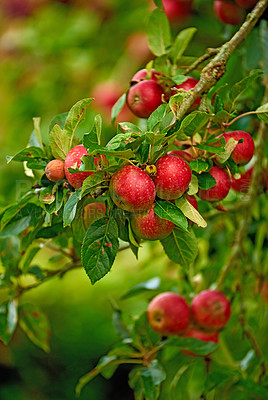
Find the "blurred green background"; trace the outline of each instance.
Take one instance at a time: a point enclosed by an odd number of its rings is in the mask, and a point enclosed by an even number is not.
[[[104,119],[104,141],[115,134],[115,128],[110,124],[109,113],[112,104],[127,88],[131,77],[152,58],[145,36],[146,22],[153,3],[148,0],[104,0],[36,1],[3,0],[0,5],[0,190],[0,206],[15,202],[22,191],[31,186],[31,180],[25,177],[21,163],[6,165],[6,155],[13,155],[27,145],[33,127],[32,118],[41,116],[41,127],[44,139],[48,136],[48,125],[55,115],[69,110],[74,103],[85,97],[95,97],[96,101],[87,111],[88,126],[99,111]],[[0,344],[0,400],[27,400],[31,399],[50,400],[74,399],[74,388],[79,377],[94,367],[97,361],[118,338],[113,328],[111,302],[117,302],[131,318],[147,308],[149,296],[139,296],[123,301],[119,298],[134,285],[158,275],[164,276],[167,281],[177,277],[177,267],[168,261],[158,243],[144,244],[138,262],[128,250],[119,254],[111,272],[103,280],[92,287],[84,271],[72,271],[61,280],[57,278],[24,295],[23,300],[36,301],[48,316],[52,326],[51,353],[47,355],[32,344],[18,328],[8,348]],[[198,27],[198,32],[195,39],[187,51],[187,55],[200,56],[207,47],[216,47],[229,37],[235,28],[222,25],[213,15],[211,1],[195,1],[191,18],[171,26],[174,36],[180,29],[190,26]],[[234,231],[233,225],[220,222],[200,236],[200,247],[199,268],[213,264],[217,273],[218,256],[222,262],[226,258],[225,247]],[[133,395],[127,384],[128,367],[121,367],[110,382],[100,376],[84,388],[80,399],[104,400],[133,399]],[[233,81],[237,80],[251,68],[256,66],[249,55],[241,51],[232,57],[226,79]],[[43,250],[34,261],[45,268],[51,255],[48,250]],[[121,118],[136,121],[126,110]],[[213,259],[213,251],[222,248],[222,253]],[[243,74],[237,64],[244,63]],[[256,48],[253,41],[249,48]]]

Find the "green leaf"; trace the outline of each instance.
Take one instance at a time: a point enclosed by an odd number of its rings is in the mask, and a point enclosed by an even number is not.
[[[164,341],[164,347],[173,347],[173,346],[179,349],[187,350],[191,351],[196,354],[204,356],[209,354],[215,350],[218,346],[219,345],[213,342],[205,342],[198,339],[193,338],[175,337],[170,337]]]
[[[184,215],[190,220],[194,222],[199,226],[203,228],[205,228],[207,225],[206,221],[203,218],[200,214],[185,197],[182,196],[181,198],[175,200],[175,203],[178,208],[180,208]]]
[[[140,283],[136,285],[129,290],[122,296],[121,297],[122,300],[135,296],[138,294],[148,291],[153,291],[159,289],[161,280],[160,279],[159,277],[155,277],[145,282]]]
[[[212,116],[204,112],[198,111],[194,111],[185,117],[182,122],[179,131],[183,131],[187,136],[191,136],[192,137],[195,133],[200,131],[208,122],[211,117]]]
[[[230,120],[234,115],[230,113],[229,113],[225,110],[220,110],[212,117],[214,122],[219,125]]]
[[[179,32],[175,40],[172,51],[172,55],[173,63],[175,64],[180,58],[182,56],[189,44],[197,30],[198,29],[194,28],[190,27]]]
[[[51,333],[50,326],[49,322],[45,314],[41,312],[37,305],[30,303],[25,303],[19,306],[19,324],[22,329],[28,337],[34,344],[42,349],[48,353],[50,350],[49,341]]]
[[[138,348],[142,347],[148,350],[149,350],[158,345],[161,339],[161,336],[154,331],[152,329],[148,321],[147,314],[146,312],[143,312],[136,320],[131,333],[131,336],[133,340],[133,344]]]
[[[147,31],[148,41],[150,49],[156,56],[160,56],[165,54],[169,48],[171,44],[171,37],[170,26],[166,14],[158,9],[154,9],[150,15],[147,27]]]
[[[40,247],[29,247],[27,251],[25,253],[20,260],[19,265],[19,267],[25,275],[28,272],[30,265],[33,259],[37,253],[40,249]]]
[[[267,77],[268,75],[268,24],[266,20],[264,19],[263,18],[260,22],[259,35],[260,33],[260,43],[262,56],[262,60],[263,64],[262,66]]]
[[[135,399],[144,400],[142,399],[151,400],[156,400],[159,398],[160,390],[160,386],[162,382],[166,379],[166,374],[163,368],[159,362],[155,359],[146,367],[137,367],[130,372],[129,377],[129,383],[130,387],[134,390],[135,394]]]
[[[43,148],[43,144],[42,139],[40,127],[40,118],[38,118],[34,117],[33,120],[34,126],[34,130],[33,134],[34,133],[38,143],[39,147]]]
[[[187,80],[187,77],[184,75],[176,75],[172,77],[172,79],[176,85],[180,85],[181,84]]]
[[[163,10],[163,7],[162,0],[154,0],[154,4],[159,8]]]
[[[168,201],[164,201],[158,200],[160,201],[156,201],[154,209],[155,214],[156,214],[161,218],[166,219],[172,222],[176,225],[178,226],[185,231],[187,231],[188,226],[188,222],[182,211],[172,203]]]
[[[205,173],[207,172],[197,175],[198,183],[199,187],[202,189],[206,190],[216,185],[216,181],[214,177],[209,173]]]
[[[95,130],[97,138],[98,143],[100,146],[101,141],[102,125],[102,118],[100,114],[97,114],[94,119],[94,127],[93,129]]]
[[[259,397],[264,400],[268,398],[268,388],[261,385],[248,378],[246,379],[240,379],[237,383],[237,385],[246,393],[244,394],[249,394],[253,396],[255,398]]]
[[[82,197],[86,195],[86,194],[90,194],[92,195],[96,190],[97,189],[101,187],[102,188],[107,187],[107,189],[109,185],[109,181],[105,178],[104,173],[103,171],[96,171],[96,172],[88,177],[83,181],[82,190]]]
[[[86,98],[77,102],[71,109],[68,114],[65,122],[64,131],[69,138],[70,148],[72,147],[73,137],[75,133],[76,130],[81,122],[83,122],[84,118],[83,117],[86,110],[86,107],[90,104],[93,99],[91,98]]]
[[[112,108],[111,115],[112,124],[114,124],[117,116],[119,114],[123,107],[126,101],[126,93],[124,93],[117,101],[113,106]]]
[[[230,158],[231,154],[239,142],[234,139],[235,138],[230,138],[226,144],[225,145],[225,151],[222,153],[216,156],[217,161],[221,164],[225,163],[229,158]]]
[[[209,144],[211,145],[203,144],[197,144],[193,146],[195,147],[202,150],[207,151],[213,154],[220,154],[225,152],[225,150],[224,146],[225,142],[224,138],[222,138],[224,142],[224,144],[220,146],[218,146],[219,141],[215,142],[215,145],[217,142],[217,146],[214,147],[213,145],[214,143]]]
[[[0,233],[0,238],[7,238],[11,236],[19,235],[22,232],[28,227],[29,227],[31,220],[31,216],[25,216],[7,225],[6,226]]]
[[[161,121],[165,115],[167,111],[167,105],[165,104],[161,104],[149,117],[147,121],[147,130],[149,131],[153,131]]]
[[[187,194],[192,195],[196,194],[198,191],[198,180],[196,175],[192,174],[192,176],[189,186],[187,193]]]
[[[188,232],[183,231],[179,228],[175,227],[171,233],[167,238],[161,240],[164,250],[167,256],[175,263],[179,264],[183,266],[188,266],[197,256],[198,252],[197,241],[195,236],[192,231]]]
[[[20,212],[23,207],[34,197],[34,193],[33,192],[29,192],[20,199],[16,204],[8,206],[4,211],[2,215],[0,220],[0,224],[1,230],[7,225],[16,214]]]
[[[7,156],[7,161],[8,163],[12,161],[17,161],[19,162],[28,161],[31,159],[41,159],[39,158],[46,160],[46,157],[43,151],[40,147],[30,146],[17,153],[16,155],[12,156]]]
[[[129,133],[133,133],[140,134],[142,133],[141,128],[137,126],[132,123],[128,122],[122,122],[118,124],[118,133],[125,133],[125,134]]]
[[[94,222],[89,228],[84,239],[81,252],[82,263],[93,285],[96,282],[106,275],[110,271],[119,247],[118,234],[118,227],[114,217],[104,217]]]
[[[198,173],[204,171],[208,170],[210,166],[207,162],[200,159],[198,159],[190,162],[189,165],[192,171],[194,171]]]
[[[113,324],[116,332],[123,340],[126,339],[130,338],[130,333],[124,322],[122,318],[122,312],[120,309],[116,308],[114,308],[113,317]]]
[[[51,131],[50,130],[49,138],[49,142],[51,149],[53,155],[56,159],[65,160],[66,156],[70,149],[70,139],[66,132],[67,131],[62,130],[58,124],[55,124]]]
[[[250,71],[249,75],[245,77],[245,78],[238,82],[230,89],[229,93],[229,97],[232,104],[230,109],[232,110],[237,99],[253,84],[255,80],[259,78],[263,75],[263,71],[259,70],[252,70],[254,71]]]
[[[265,103],[265,104],[257,108],[256,111],[258,118],[262,120],[266,123],[268,123],[268,103]]]
[[[7,303],[0,306],[0,340],[6,345],[8,344],[14,332],[17,325],[18,318],[17,313],[17,300],[12,300]]]
[[[63,212],[63,226],[65,227],[69,225],[70,225],[74,218],[76,213],[77,204],[78,202],[81,198],[81,189],[79,189],[77,190],[71,194],[69,198],[65,204]]]
[[[65,112],[58,115],[53,118],[49,125],[49,133],[55,125],[56,124],[63,128],[65,124],[66,119],[68,115],[68,112]]]

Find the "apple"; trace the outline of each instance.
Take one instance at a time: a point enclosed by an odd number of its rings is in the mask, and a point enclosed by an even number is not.
[[[147,36],[145,32],[135,32],[128,37],[126,44],[126,50],[129,56],[133,59],[137,61],[142,64],[150,57],[151,53],[148,43]]]
[[[186,161],[181,158],[171,154],[162,157],[157,160],[156,165],[157,171],[154,180],[157,195],[162,199],[167,200],[172,200],[177,198],[181,196],[187,189],[191,180],[192,174],[191,170],[189,166]]]
[[[212,332],[205,332],[199,329],[192,325],[190,325],[190,326],[187,330],[183,335],[183,337],[188,337],[200,340],[206,342],[211,342],[218,343],[219,339],[219,333],[218,331]],[[182,350],[182,354],[183,353],[190,356],[196,356],[198,355],[189,350]]]
[[[155,214],[154,209],[155,205],[153,204],[151,208],[145,212],[132,214],[131,221],[131,225],[135,234],[140,238],[146,240],[154,240],[163,239],[167,237],[172,231],[175,225],[171,221],[161,218]]]
[[[151,207],[155,198],[155,188],[153,180],[149,177],[145,171],[133,165],[125,165],[114,173],[110,181],[109,190],[111,197],[114,202],[118,207],[130,212],[145,211]]]
[[[209,173],[213,176],[216,181],[216,185],[208,189],[199,189],[198,193],[198,197],[202,199],[203,200],[212,202],[217,201],[219,201],[223,199],[228,195],[231,185],[231,181],[229,176],[227,172],[223,169],[216,166],[214,166],[210,169]]]
[[[214,12],[216,16],[219,20],[225,24],[235,25],[239,25],[243,22],[245,15],[244,10],[242,10],[237,4],[230,2],[232,1],[219,0],[215,0],[213,8],[214,8]]]
[[[191,16],[192,12],[192,0],[162,0],[164,10],[168,18],[171,23],[177,23],[184,22],[185,19]]]
[[[176,293],[170,292],[165,292],[158,295],[152,299],[148,307],[147,311],[147,315],[149,323],[152,329],[163,336],[175,335],[179,335],[183,333],[188,327],[190,322],[190,313],[189,308],[184,298]]]
[[[33,13],[35,9],[43,5],[45,2],[44,0],[36,2],[35,0],[2,0],[0,7],[3,9],[4,13],[12,18],[16,17],[23,18],[30,16]]]
[[[242,193],[247,193],[251,182],[254,168],[254,166],[253,166],[246,170],[244,174],[241,174],[240,178],[238,179],[231,178],[231,187],[234,191]]]
[[[192,77],[188,76],[186,76],[187,80],[180,84],[175,86],[175,88],[171,89],[171,95],[174,95],[178,93],[179,92],[175,89],[184,89],[186,91],[188,91],[194,88],[199,81],[196,79]],[[200,98],[198,97],[194,102],[191,107],[193,108],[194,105],[199,105],[200,103]]]
[[[51,161],[46,165],[45,172],[46,176],[50,181],[55,182],[59,181],[63,179],[65,175],[64,170],[64,162],[61,160],[55,159]]]
[[[184,159],[185,161],[190,162],[196,159],[197,157],[197,155],[194,151],[192,147],[189,147],[183,150],[173,150],[168,152],[167,154],[170,154],[179,156],[179,157]]]
[[[161,73],[152,68],[149,73],[146,69],[139,70],[136,74],[135,74],[131,80],[131,82],[138,82],[144,80],[152,80],[158,82],[159,78],[163,77],[165,75]]]
[[[75,163],[77,166],[77,168],[79,168],[81,164],[81,160],[82,156],[87,155],[88,155],[88,153],[86,149],[85,149],[83,145],[78,145],[74,147],[68,152],[68,153],[65,159],[65,163],[64,166],[66,179],[67,179],[70,185],[76,189],[80,188],[82,185],[84,180],[89,176],[93,174],[93,171],[82,172],[76,173],[70,173],[67,168],[71,168]],[[97,163],[99,158],[97,156],[95,159],[95,164]]]
[[[251,159],[253,156],[255,149],[254,141],[253,140],[250,134],[246,133],[248,132],[237,130],[239,131],[234,131],[225,133],[222,135],[225,139],[226,143],[232,138],[237,141],[243,139],[243,142],[237,144],[235,148],[232,152],[231,154],[231,158],[239,165],[244,165],[248,163]]]
[[[261,293],[264,303],[268,303],[268,280],[265,280],[262,285],[261,288]]]
[[[154,110],[155,110],[163,103],[162,98],[165,97],[165,93],[163,89],[155,80],[150,79],[148,80],[143,80],[135,84],[129,88],[127,95],[126,102],[128,106],[132,113],[140,118],[148,118]]]
[[[235,0],[235,3],[240,7],[244,9],[249,9],[254,7],[258,0]]]
[[[189,195],[186,193],[184,193],[185,198],[186,198],[191,205],[197,210],[198,210],[198,205],[196,197],[193,195]]]
[[[215,290],[208,290],[203,291],[196,295],[192,301],[190,308],[192,317],[195,324],[207,331],[216,331],[221,329],[225,326],[229,319],[231,314],[231,308],[230,303],[223,293]]]
[[[84,206],[83,210],[84,222],[86,229],[95,221],[105,216],[106,212],[106,205],[102,203],[96,203],[91,203]]]

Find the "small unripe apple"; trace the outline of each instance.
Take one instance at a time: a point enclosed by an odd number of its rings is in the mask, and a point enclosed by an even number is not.
[[[86,229],[95,221],[105,216],[106,211],[106,207],[105,204],[101,203],[89,203],[91,204],[87,204],[83,209],[83,216],[84,222]]]
[[[162,98],[165,94],[163,89],[155,80],[149,79],[151,80],[143,80],[130,87],[127,96],[126,101],[129,108],[133,113],[140,118],[148,118],[151,114],[154,111],[163,103]]]
[[[162,0],[164,10],[168,18],[171,23],[178,23],[182,22],[187,18],[191,16],[192,12],[192,0]]]
[[[190,322],[190,313],[189,308],[184,298],[176,293],[170,292],[164,292],[153,298],[148,307],[147,311],[147,315],[149,323],[153,330],[160,334],[164,336],[175,335],[179,335],[183,333],[188,327]]]
[[[171,221],[161,218],[155,214],[154,209],[154,204],[150,209],[144,212],[140,213],[136,213],[132,215],[131,222],[132,227],[135,234],[140,238],[146,240],[154,240],[163,239],[167,237],[172,231],[175,226]]]
[[[244,9],[249,9],[254,7],[258,0],[235,0],[235,3],[240,7]]]
[[[46,165],[45,172],[46,176],[50,181],[55,182],[59,181],[63,179],[65,175],[64,170],[64,162],[61,160],[55,159],[51,161]]]
[[[219,337],[219,333],[218,331],[212,332],[205,332],[201,330],[200,330],[194,326],[191,325],[187,331],[183,335],[183,337],[188,337],[200,340],[206,342],[211,342],[218,343]],[[182,350],[183,353],[190,356],[197,356],[195,353],[189,350]]]
[[[114,173],[111,179],[109,187],[111,198],[118,207],[131,212],[140,212],[149,209],[153,204],[155,197],[155,188],[153,180],[141,169],[133,165],[127,165],[122,167]]]
[[[188,91],[194,88],[199,81],[193,77],[187,76],[187,80],[180,84],[175,86],[176,89],[183,89],[187,91]],[[192,107],[195,105],[199,105],[200,103],[200,98],[198,97],[194,102],[191,107]],[[174,89],[171,90],[171,95],[174,95],[178,93],[178,91]]]
[[[158,82],[159,78],[162,76],[164,76],[165,75],[161,73],[152,68],[150,72],[150,73],[146,70],[148,69],[142,69],[137,72],[133,77],[131,80],[131,82],[138,82],[144,80],[152,80]]]
[[[187,189],[191,180],[192,173],[190,168],[186,161],[175,155],[167,155],[158,159],[156,163],[157,172],[154,181],[158,197],[165,200],[172,200],[177,198],[181,196]]]
[[[231,187],[234,191],[242,193],[247,193],[251,182],[254,168],[254,166],[253,166],[246,170],[244,174],[241,174],[240,178],[238,179],[231,178]]]
[[[195,324],[204,329],[208,331],[216,331],[221,329],[225,326],[229,319],[231,314],[231,308],[230,303],[223,293],[215,290],[204,290],[194,297],[190,307],[191,311],[191,314]]]
[[[223,199],[228,195],[231,185],[231,181],[229,176],[227,172],[223,169],[216,166],[214,166],[210,169],[209,173],[213,176],[216,181],[216,185],[208,189],[199,189],[198,193],[198,197],[204,200],[212,202],[215,201],[219,201]]]
[[[93,171],[74,173],[70,173],[67,168],[71,168],[74,164],[77,164],[78,169],[81,165],[81,160],[82,156],[87,155],[88,155],[87,151],[84,147],[83,145],[78,145],[74,147],[68,152],[68,153],[66,157],[64,166],[65,170],[65,174],[66,178],[70,184],[70,185],[76,189],[81,187],[83,183],[84,180],[89,176],[93,174]]]
[[[219,0],[215,0],[214,3],[214,12],[217,18],[222,22],[226,24],[235,25],[239,25],[243,22],[245,15],[244,10],[242,10],[237,4],[230,2],[232,1]]]
[[[239,131],[234,131],[225,133],[222,135],[225,139],[226,143],[232,138],[236,141],[243,139],[243,142],[237,144],[235,148],[232,152],[231,154],[231,158],[239,165],[244,165],[248,163],[251,159],[253,156],[255,149],[254,141],[253,140],[251,136],[251,135],[246,132],[237,130]]]

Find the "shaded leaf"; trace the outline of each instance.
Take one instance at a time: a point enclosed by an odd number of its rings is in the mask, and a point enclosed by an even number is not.
[[[198,183],[198,184],[200,188],[205,190],[210,188],[216,185],[216,181],[214,177],[209,173],[204,172],[204,173],[197,175]]]
[[[57,159],[63,160],[64,161],[68,152],[70,149],[70,139],[66,132],[67,131],[62,130],[58,124],[55,124],[51,131],[50,130],[49,138],[49,142],[53,156]]]
[[[34,158],[41,159],[39,158],[46,160],[46,157],[43,151],[40,147],[30,146],[17,153],[16,155],[12,156],[7,156],[7,162],[16,161],[20,162],[27,161],[30,159],[36,159]]]
[[[182,131],[188,136],[193,136],[195,133],[200,131],[208,122],[211,117],[210,115],[204,112],[198,111],[194,111],[185,117],[182,122],[180,127],[180,131]]]
[[[189,219],[194,222],[199,226],[203,228],[205,228],[207,225],[206,221],[204,219],[198,211],[190,203],[186,198],[182,196],[181,198],[175,200],[175,202],[176,206],[180,208],[184,215]]]
[[[18,318],[17,313],[17,302],[16,300],[12,300],[7,303],[0,306],[0,340],[6,345],[8,344],[14,332],[17,325]]]
[[[190,162],[189,165],[192,171],[194,171],[198,173],[204,171],[206,171],[210,166],[207,162],[200,159],[198,159]]]
[[[258,118],[262,120],[266,123],[268,123],[268,103],[265,103],[265,104],[257,108],[257,110],[256,110]]]
[[[159,277],[155,277],[145,282],[140,283],[136,285],[129,290],[122,296],[121,295],[121,299],[124,299],[132,297],[144,292],[145,291],[153,291],[159,289],[161,280],[160,279]]]
[[[166,53],[168,49],[171,44],[171,35],[169,23],[166,14],[158,9],[154,9],[150,15],[147,28],[148,41],[150,49],[156,56],[160,56]]]
[[[124,93],[117,101],[113,106],[112,109],[111,114],[111,118],[113,125],[115,121],[118,114],[119,114],[123,107],[126,101],[126,93]]]
[[[63,212],[63,225],[64,227],[70,225],[74,218],[76,213],[77,204],[80,199],[81,199],[81,189],[78,189],[70,195],[70,196],[65,204]]]
[[[187,231],[188,226],[188,222],[182,211],[172,203],[168,201],[164,201],[158,200],[160,201],[156,201],[154,209],[155,214],[156,214],[161,218],[166,219],[172,222],[179,227],[184,230]]]
[[[90,104],[93,99],[91,98],[86,98],[79,101],[72,107],[67,116],[66,119],[64,127],[64,131],[69,138],[70,142],[70,148],[72,147],[73,137],[75,133],[76,130],[81,122],[83,122],[84,118],[83,117],[86,110],[86,107]]]

